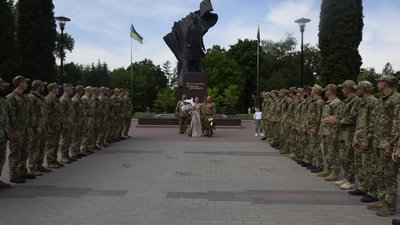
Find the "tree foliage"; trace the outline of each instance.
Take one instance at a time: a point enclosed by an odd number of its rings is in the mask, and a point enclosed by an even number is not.
[[[321,52],[320,73],[320,83],[324,85],[330,83],[340,83],[347,79],[356,80],[356,79],[360,72],[360,67],[362,64],[361,57],[358,50],[359,45],[362,40],[363,20],[363,13],[362,0],[322,0],[320,16],[319,33],[319,47]]]
[[[63,36],[60,35],[62,34],[57,32],[56,39],[56,47],[54,53],[57,58],[61,58],[61,54],[63,54],[65,60],[66,56],[65,51],[67,50],[71,53],[73,49],[75,44],[75,41],[71,35],[67,33],[63,33]],[[62,46],[61,44],[62,41]]]
[[[19,58],[19,73],[32,79],[36,79],[45,80],[50,82],[56,80],[56,71],[54,54],[56,38],[56,27],[53,10],[54,6],[52,0],[42,0],[38,1],[24,0],[19,0],[17,4],[17,38]]]
[[[11,80],[16,72],[16,67],[17,67],[15,62],[17,58],[16,51],[14,17],[12,11],[13,4],[5,0],[0,0],[0,18],[1,16],[0,23],[0,77],[6,80]]]

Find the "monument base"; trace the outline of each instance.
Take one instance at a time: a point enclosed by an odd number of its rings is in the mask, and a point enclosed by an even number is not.
[[[176,126],[179,124],[178,120],[175,116],[174,114],[159,114],[155,115],[151,115],[143,117],[138,119],[138,126],[162,126],[160,127]],[[230,115],[218,114],[217,113],[216,120],[216,127],[237,128],[241,128],[241,121],[238,117]],[[190,121],[189,119],[189,123],[190,125]]]
[[[207,95],[208,81],[207,77],[207,73],[203,72],[185,72],[180,76],[183,76],[183,83],[182,87],[178,87],[175,89],[176,97],[176,101],[180,101],[183,94],[187,95],[187,99],[189,99],[197,97],[200,99],[200,102],[203,102],[204,97],[208,96]]]

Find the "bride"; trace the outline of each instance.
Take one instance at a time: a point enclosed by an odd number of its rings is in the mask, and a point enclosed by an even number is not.
[[[201,137],[202,133],[202,130],[200,116],[200,112],[201,104],[198,97],[195,97],[195,100],[193,109],[191,112],[192,117],[191,119],[190,130],[192,135],[190,136],[195,137]]]

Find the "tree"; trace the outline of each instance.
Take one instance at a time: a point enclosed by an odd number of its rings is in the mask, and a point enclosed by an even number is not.
[[[19,0],[17,4],[17,38],[19,58],[19,73],[24,76],[34,79],[38,79],[50,82],[56,80],[56,71],[54,54],[56,38],[56,27],[53,10],[54,6],[51,0],[42,0],[38,1],[24,0]]]
[[[157,99],[154,101],[153,108],[155,112],[159,113],[163,112],[170,113],[174,112],[174,110],[176,105],[175,98],[175,94],[174,90],[169,87],[166,87],[159,92],[157,96]]]
[[[93,62],[90,66],[85,66],[82,72],[82,80],[81,78],[82,85],[89,86],[99,87],[104,86],[108,86],[110,82],[110,72],[108,68],[108,66],[106,62],[102,62],[99,60],[95,66]]]
[[[342,83],[343,81],[348,79],[355,80],[360,72],[360,67],[362,63],[358,49],[359,45],[362,40],[363,20],[363,11],[362,0],[323,0],[321,6],[319,30],[319,47],[321,52],[320,73],[320,83],[324,85],[331,83]]]
[[[209,95],[211,95],[218,106],[219,109],[222,109],[225,104],[227,103],[224,99],[224,91],[231,85],[236,85],[237,92],[231,92],[238,95],[236,96],[231,96],[238,99],[241,93],[239,92],[245,89],[245,80],[240,66],[231,58],[229,56],[225,49],[215,44],[213,47],[207,50],[204,60],[205,67],[208,74],[208,81]],[[239,101],[231,101],[230,104],[237,105]]]
[[[394,71],[392,66],[391,63],[387,62],[384,67],[382,71],[382,74],[385,75],[391,75],[395,74],[395,71]]]
[[[12,13],[12,8],[13,4],[4,0],[0,0],[0,14],[1,16],[0,23],[0,71],[1,77],[7,81],[11,81],[13,77],[16,73],[17,66],[15,62],[17,58],[16,52],[15,39],[15,34],[14,17]]]
[[[172,69],[172,66],[170,61],[168,59],[166,62],[162,64],[162,70],[164,74],[168,81],[168,86],[172,88],[176,85],[177,77],[177,73],[174,72],[176,71]]]
[[[54,53],[57,58],[61,58],[61,54],[63,54],[65,60],[65,51],[67,50],[71,53],[74,47],[75,41],[72,37],[72,36],[67,33],[64,33],[62,38],[61,33],[60,33],[57,32],[56,41],[56,47]],[[62,46],[61,44],[61,39],[63,44]]]

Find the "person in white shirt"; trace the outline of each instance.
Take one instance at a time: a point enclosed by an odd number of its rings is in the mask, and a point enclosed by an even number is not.
[[[262,120],[262,113],[258,107],[256,107],[255,110],[255,112],[253,116],[254,119],[256,124],[255,133],[256,138],[258,136],[263,136],[262,129],[261,118]]]

